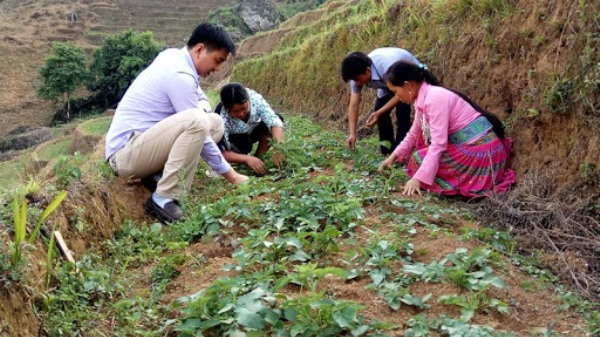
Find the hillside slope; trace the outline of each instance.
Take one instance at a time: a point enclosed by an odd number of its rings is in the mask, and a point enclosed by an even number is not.
[[[269,99],[314,117],[323,123],[333,123],[338,127],[345,127],[348,90],[339,73],[340,60],[350,51],[368,51],[379,46],[400,46],[416,54],[446,86],[460,90],[488,109],[504,119],[514,140],[514,166],[521,177],[528,173],[548,172],[560,185],[581,174],[580,168],[600,167],[600,56],[598,45],[600,37],[600,1],[557,1],[491,0],[473,2],[464,0],[398,2],[387,0],[364,0],[359,2],[330,1],[317,11],[299,15],[294,23],[282,25],[279,30],[256,36],[244,41],[239,51],[246,57],[234,67],[232,78],[266,95]],[[363,112],[372,105],[371,98],[364,100]]]

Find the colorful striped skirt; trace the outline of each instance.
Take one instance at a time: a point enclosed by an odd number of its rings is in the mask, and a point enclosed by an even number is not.
[[[506,192],[516,180],[514,171],[509,168],[509,163],[511,147],[511,141],[508,137],[502,140],[492,131],[490,122],[482,116],[460,130],[450,135],[446,152],[442,154],[437,174],[432,185],[422,183],[420,188],[444,195],[460,195],[471,197],[492,196]],[[416,145],[417,150],[413,153],[407,165],[407,173],[411,178],[416,173],[428,152],[428,147],[421,135]]]

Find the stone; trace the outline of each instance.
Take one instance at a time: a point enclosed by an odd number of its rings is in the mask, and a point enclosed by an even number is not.
[[[254,33],[271,29],[275,27],[285,19],[270,0],[244,0],[240,3],[238,11],[240,16],[244,22]]]

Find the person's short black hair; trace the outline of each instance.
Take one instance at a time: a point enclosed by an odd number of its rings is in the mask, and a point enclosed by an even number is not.
[[[353,80],[359,75],[364,74],[367,68],[371,66],[372,62],[368,55],[364,53],[360,52],[352,52],[347,55],[342,62],[341,71],[342,78],[344,82],[349,82],[347,81]]]
[[[218,24],[206,23],[200,23],[194,30],[187,43],[187,47],[190,48],[200,43],[205,44],[209,50],[224,49],[233,55],[236,53],[236,48],[232,38],[231,37],[224,27]]]
[[[226,85],[221,89],[220,94],[221,102],[226,109],[230,109],[233,105],[238,104],[242,104],[249,100],[249,96],[247,90],[239,83],[233,82]]]

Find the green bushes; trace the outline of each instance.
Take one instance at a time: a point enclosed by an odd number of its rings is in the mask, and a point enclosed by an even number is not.
[[[43,80],[43,85],[39,88],[38,93],[41,98],[55,100],[65,96],[61,105],[67,105],[64,109],[60,109],[55,116],[55,120],[70,120],[72,110],[79,113],[80,117],[85,112],[90,112],[96,109],[102,110],[117,104],[134,79],[157,55],[165,47],[155,41],[151,32],[135,32],[130,29],[120,34],[107,36],[102,45],[94,54],[92,62],[88,69],[86,65],[87,59],[82,48],[70,43],[54,43],[53,53],[47,59],[45,65],[39,70]],[[76,89],[85,84],[90,93],[89,97],[72,99],[71,95]]]
[[[149,64],[164,47],[153,40],[153,36],[151,32],[138,33],[131,30],[128,30],[120,34],[108,36],[104,41],[103,45],[95,52],[93,61],[90,67],[90,71],[91,79],[87,86],[94,95],[98,104],[107,107],[115,105],[123,95],[133,80]]]

